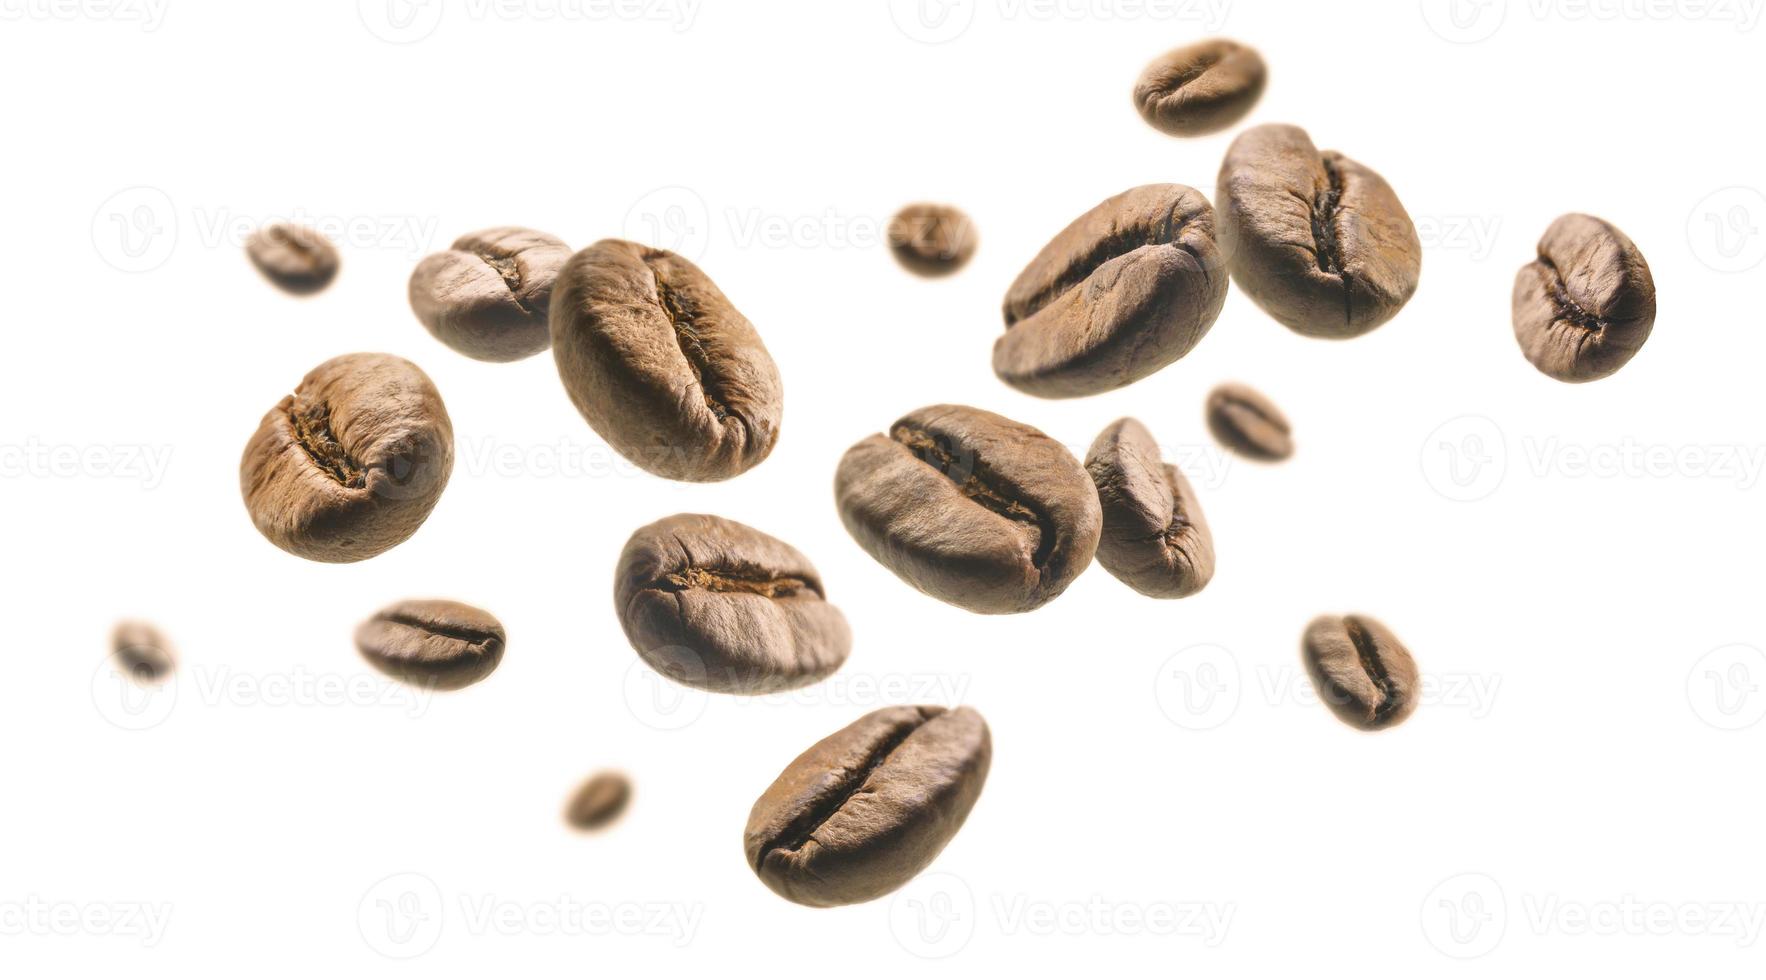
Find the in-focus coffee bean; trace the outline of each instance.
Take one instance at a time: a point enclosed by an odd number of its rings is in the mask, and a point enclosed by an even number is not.
[[[1225,302],[1228,278],[1214,239],[1213,209],[1200,193],[1179,184],[1140,186],[1106,200],[1071,223],[1043,248],[1009,288],[1002,307],[1007,330],[994,344],[993,368],[1002,381],[1030,394],[1052,398],[1090,395],[1121,387],[1152,374],[1187,354],[1212,326]]]
[[[1215,387],[1207,397],[1205,415],[1208,428],[1219,443],[1237,454],[1257,461],[1272,462],[1287,459],[1294,452],[1290,422],[1276,405],[1259,392],[1243,384],[1227,383]]]
[[[778,438],[783,396],[775,363],[751,324],[700,269],[675,253],[623,241],[605,240],[575,254],[555,281],[550,317],[553,351],[561,378],[574,404],[594,429],[627,459],[657,476],[690,481],[716,481],[736,476],[765,460]]]
[[[949,275],[961,269],[972,258],[978,243],[978,235],[970,218],[954,206],[930,203],[917,203],[906,206],[891,219],[886,231],[886,238],[893,255],[904,268],[921,276],[936,277]]]
[[[416,267],[408,285],[409,301],[416,315],[432,335],[460,353],[479,360],[497,362],[520,360],[550,347],[549,304],[555,277],[572,253],[562,241],[550,235],[519,227],[500,227],[463,235],[447,251],[426,256]]]
[[[1537,245],[1537,258],[1518,270],[1512,297],[1514,333],[1524,354],[1537,369],[1556,380],[1573,383],[1597,380],[1616,372],[1632,358],[1649,337],[1657,311],[1654,278],[1642,254],[1626,235],[1606,221],[1585,214],[1567,214],[1553,221]]]
[[[176,666],[176,654],[168,639],[156,626],[140,620],[124,620],[115,626],[111,639],[111,653],[118,667],[136,682],[148,684],[157,683],[172,673]]]
[[[316,561],[349,563],[372,557],[409,538],[429,515],[449,480],[454,455],[452,424],[435,386],[415,364],[390,354],[361,353],[336,357],[316,367],[265,416],[244,450],[240,466],[240,488],[253,522],[268,540],[290,553]]]
[[[595,774],[585,781],[574,794],[566,806],[565,820],[571,827],[585,831],[599,830],[611,824],[625,812],[632,794],[630,779],[620,772],[604,771]]]
[[[1411,654],[1385,626],[1367,615],[1319,616],[1308,626],[1303,639],[1303,657],[1308,674],[1321,698],[1340,720],[1359,729],[1373,731],[1398,725],[1414,712],[1420,692],[1419,672]]]
[[[438,690],[456,690],[481,681],[499,666],[506,647],[506,633],[501,623],[487,611],[453,600],[404,600],[384,608],[358,627],[354,641],[365,660],[386,675],[413,685]]]
[[[1216,205],[1220,245],[1231,264],[1233,280],[1269,315],[1300,334],[1325,338],[1347,338],[1362,335],[1391,319],[1414,294],[1420,274],[1422,248],[1415,227],[1395,192],[1377,172],[1335,151],[1318,151],[1304,130],[1294,126],[1270,124],[1241,132],[1229,149],[1218,176]]]
[[[260,228],[246,241],[246,252],[253,265],[272,283],[287,292],[298,295],[312,294],[324,289],[334,279],[340,264],[338,253],[332,243],[316,230],[296,225],[283,223]]]
[[[846,451],[836,474],[836,502],[846,529],[869,554],[907,583],[938,599],[979,613],[1014,613],[1037,608],[1060,594],[1090,563],[1098,543],[1101,521],[1097,492],[1085,470],[1062,445],[1036,429],[983,410],[957,405],[936,405],[907,414],[883,434],[869,436]]]
[[[787,544],[746,525],[711,515],[679,514],[638,529],[627,542],[615,572],[615,602],[619,621],[636,652],[658,672],[689,686],[724,693],[763,694],[803,687],[827,677],[845,663],[853,641],[845,616],[828,601],[820,576],[805,556]]]
[[[1187,137],[1205,135],[1226,129],[1244,117],[1259,99],[1266,85],[1267,68],[1256,49],[1222,38],[1206,40],[1172,50],[1149,63],[1134,86],[1133,100],[1142,117],[1153,127],[1170,135]]]
[[[1105,429],[1092,444],[1085,465],[1097,489],[1102,511],[1102,530],[1097,550],[1098,561],[1111,574],[1140,593],[1155,598],[1179,598],[1197,593],[1209,583],[1215,568],[1214,544],[1196,497],[1187,479],[1174,465],[1165,464],[1150,432],[1137,420],[1124,417]]]
[[[877,709],[817,743],[793,761],[754,804],[743,836],[748,864],[771,890],[794,903],[815,907],[832,907],[874,900],[904,885],[933,861],[962,826],[982,790],[991,762],[991,737],[984,719],[972,709],[906,706]]]

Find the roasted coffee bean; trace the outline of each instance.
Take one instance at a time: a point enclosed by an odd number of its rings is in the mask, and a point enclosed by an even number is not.
[[[448,251],[429,255],[415,269],[408,285],[409,301],[418,318],[435,337],[462,354],[482,361],[501,362],[520,360],[550,347],[549,304],[554,278],[572,253],[561,240],[540,232],[514,227],[500,227],[461,236]]]
[[[623,550],[615,575],[615,608],[629,641],[646,663],[661,673],[689,686],[725,693],[764,694],[801,687],[828,677],[844,663],[851,648],[851,633],[843,614],[828,601],[819,575],[806,557],[784,542],[737,522],[709,515],[681,514],[661,520],[635,531]]]
[[[1207,398],[1205,415],[1208,427],[1218,442],[1231,451],[1254,460],[1272,462],[1287,459],[1293,451],[1290,423],[1282,412],[1267,398],[1252,388],[1241,384],[1227,383],[1216,387]]]
[[[1318,151],[1304,131],[1291,125],[1258,125],[1240,134],[1230,147],[1218,175],[1216,204],[1220,245],[1231,263],[1233,280],[1268,314],[1301,335],[1345,339],[1363,334],[1393,318],[1416,291],[1423,252],[1415,227],[1394,191],[1378,173],[1335,151]]]
[[[112,632],[111,645],[112,655],[118,666],[134,680],[141,683],[156,683],[172,673],[176,665],[176,655],[170,643],[157,627],[142,621],[129,620],[118,623]]]
[[[1102,511],[1102,530],[1097,550],[1098,561],[1111,574],[1140,593],[1155,598],[1179,598],[1199,592],[1211,580],[1215,563],[1213,542],[1196,497],[1185,477],[1175,466],[1165,464],[1150,432],[1136,419],[1124,417],[1105,429],[1092,444],[1085,465],[1097,489]]]
[[[254,523],[268,540],[292,554],[322,562],[352,562],[372,557],[409,538],[430,514],[447,483],[453,464],[453,427],[440,397],[429,378],[411,362],[388,354],[349,354],[329,360],[314,369],[264,417],[244,452],[240,467],[241,492]]]
[[[1256,50],[1226,39],[1209,39],[1170,51],[1148,64],[1135,85],[1132,99],[1143,118],[1156,129],[1173,136],[1200,136],[1226,129],[1244,117],[1256,103],[1264,90],[1267,74],[1265,63]]]
[[[605,240],[575,254],[566,264],[555,283],[550,318],[554,354],[562,380],[574,404],[594,429],[627,459],[656,475],[679,480],[714,481],[734,477],[766,459],[778,438],[783,396],[777,369],[761,338],[712,281],[691,262],[668,251],[617,240]]]
[[[482,680],[496,669],[504,654],[507,638],[502,624],[486,611],[452,600],[406,600],[382,609],[357,629],[354,640],[362,656],[380,672],[407,683],[436,690],[458,690]]]
[[[949,275],[959,270],[972,258],[978,243],[978,237],[972,222],[963,212],[950,205],[920,203],[907,205],[891,219],[885,234],[891,251],[902,267],[922,276],[933,277]]]
[[[1560,381],[1575,383],[1601,379],[1621,369],[1648,340],[1656,314],[1655,287],[1649,265],[1631,240],[1612,224],[1586,214],[1567,214],[1552,222],[1537,246],[1538,258],[1519,269],[1512,296],[1514,333],[1526,357],[1540,372]]]
[[[1308,627],[1303,638],[1303,657],[1308,674],[1321,698],[1339,719],[1356,728],[1370,731],[1391,727],[1407,719],[1416,707],[1420,684],[1418,669],[1410,653],[1385,626],[1368,616],[1353,615],[1347,616],[1318,616]]]
[[[617,772],[606,771],[595,774],[583,783],[567,804],[565,815],[566,822],[574,828],[586,831],[598,830],[610,824],[623,814],[629,803],[632,791],[631,781],[624,775]]]
[[[1043,248],[1008,289],[1002,308],[1008,331],[995,342],[992,367],[1001,380],[1029,394],[1052,398],[1090,395],[1121,387],[1152,374],[1187,354],[1212,326],[1224,303],[1228,281],[1225,265],[1215,244],[1213,210],[1202,194],[1179,184],[1140,186],[1106,200],[1070,224]]]
[[[886,435],[871,435],[849,449],[839,464],[836,480],[837,504],[846,529],[864,549],[908,584],[938,599],[979,613],[1013,613],[1037,608],[1061,593],[1090,563],[1098,543],[1101,520],[1097,492],[1085,470],[1063,446],[1036,429],[983,410],[958,405],[937,405],[915,411],[898,420]]]
[[[929,865],[960,829],[983,788],[991,762],[991,737],[984,719],[972,709],[906,706],[877,709],[817,743],[793,761],[756,802],[748,819],[744,840],[748,864],[771,890],[794,903],[815,907],[832,907],[873,900],[901,887]]]
[[[339,256],[334,246],[320,233],[312,229],[290,224],[275,224],[259,229],[247,240],[246,249],[250,261],[270,282],[287,292],[298,295],[315,293],[325,288],[334,278],[339,268]]]

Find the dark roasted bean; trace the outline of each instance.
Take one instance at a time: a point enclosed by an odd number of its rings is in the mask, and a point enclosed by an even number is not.
[[[1538,244],[1536,259],[1519,269],[1512,294],[1513,330],[1524,354],[1539,371],[1562,382],[1585,382],[1606,377],[1623,367],[1649,338],[1656,314],[1656,292],[1650,268],[1639,250],[1619,229],[1601,219],[1581,214],[1567,214],[1552,222]]]
[[[451,600],[406,600],[384,608],[359,627],[354,638],[360,653],[372,666],[391,677],[422,687],[440,690],[455,690],[481,681],[496,669],[506,649],[506,634],[500,622],[486,611]]]
[[[907,205],[891,219],[885,234],[891,251],[902,267],[925,277],[945,276],[958,271],[972,258],[978,243],[978,236],[971,219],[957,208],[941,204],[920,203]]]
[[[1267,78],[1266,64],[1255,49],[1226,39],[1209,39],[1172,50],[1149,63],[1135,85],[1132,99],[1145,121],[1162,132],[1176,136],[1200,136],[1226,129],[1244,117],[1261,97]]]
[[[340,265],[337,250],[323,235],[312,229],[290,224],[274,224],[257,230],[246,242],[246,251],[251,262],[270,282],[287,292],[298,295],[310,294],[322,290],[334,279]]]
[[[1175,466],[1165,464],[1150,432],[1136,419],[1122,418],[1104,430],[1092,444],[1085,465],[1097,488],[1102,512],[1102,530],[1097,551],[1098,562],[1115,577],[1142,594],[1157,598],[1177,598],[1195,594],[1208,584],[1214,572],[1215,558],[1212,538],[1190,483]]]
[[[1303,658],[1309,675],[1319,695],[1338,718],[1356,728],[1371,731],[1395,726],[1410,716],[1417,706],[1420,684],[1419,673],[1412,655],[1385,626],[1368,616],[1354,615],[1346,616],[1319,616],[1308,627],[1303,638]]]
[[[572,254],[565,244],[553,236],[523,228],[500,227],[462,236],[446,251],[427,256],[414,270],[408,286],[409,301],[417,317],[434,336],[458,352],[479,360],[501,362],[520,360],[550,347],[548,312],[555,276]]]
[[[1267,398],[1252,388],[1241,384],[1227,383],[1216,387],[1207,398],[1205,416],[1210,431],[1222,445],[1238,454],[1254,460],[1269,462],[1287,459],[1293,451],[1290,423],[1283,413]]]

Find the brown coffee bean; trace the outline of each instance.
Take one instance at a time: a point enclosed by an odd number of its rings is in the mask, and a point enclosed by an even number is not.
[[[128,620],[118,623],[112,632],[111,645],[112,655],[118,666],[135,681],[146,684],[157,683],[172,673],[176,666],[176,654],[170,642],[158,628],[144,621]]]
[[[495,362],[517,361],[550,347],[548,312],[554,279],[572,253],[562,241],[544,233],[516,227],[499,227],[465,235],[456,240],[448,251],[429,255],[418,264],[409,282],[408,295],[413,310],[430,333],[456,351],[479,360]]]
[[[1303,658],[1309,675],[1320,697],[1341,721],[1367,732],[1392,727],[1407,719],[1416,708],[1420,685],[1419,671],[1411,654],[1385,626],[1368,616],[1353,615],[1347,616],[1319,616],[1308,627],[1303,638]]]
[[[298,295],[310,294],[322,290],[334,279],[340,264],[337,250],[322,234],[310,228],[284,223],[266,226],[258,230],[246,242],[246,252],[251,262],[270,282],[287,292]]]
[[[626,544],[615,574],[615,601],[619,620],[634,649],[655,670],[688,686],[725,693],[763,694],[803,687],[829,676],[846,661],[853,639],[842,612],[828,601],[819,575],[806,557],[784,542],[737,522],[709,515],[679,514],[638,529]]]
[[[585,831],[599,830],[614,822],[627,808],[632,792],[631,782],[623,773],[604,771],[592,776],[581,785],[566,806],[565,820],[571,827]]]
[[[716,481],[739,475],[765,459],[778,439],[783,394],[775,363],[754,328],[700,269],[672,252],[607,239],[577,253],[566,264],[555,283],[550,317],[554,356],[569,397],[592,427],[622,455],[653,474],[679,480]]]
[[[243,454],[240,466],[241,491],[254,524],[272,543],[293,554],[320,562],[352,562],[372,557],[409,538],[430,514],[447,483],[453,463],[453,429],[435,385],[415,364],[389,354],[350,354],[328,360],[308,373],[293,394],[285,397],[265,415]]]
[[[983,788],[991,762],[991,739],[986,723],[972,708],[889,707],[869,713],[800,754],[757,800],[748,819],[744,840],[748,864],[771,890],[794,903],[814,907],[834,907],[872,900],[895,890],[926,868],[961,828]]]
[[[928,203],[907,205],[890,220],[886,236],[891,252],[903,267],[921,276],[934,277],[949,275],[961,269],[972,258],[978,243],[978,236],[973,224],[966,214],[953,206]]]
[[[841,460],[836,477],[836,500],[845,528],[868,553],[908,584],[938,599],[979,613],[1013,613],[1038,608],[1060,594],[1089,564],[1097,546],[1101,521],[1096,490],[1085,470],[1063,446],[1036,429],[983,410],[958,405],[937,405],[915,411],[898,420],[886,435],[871,435],[850,448]]]
[[[1105,429],[1092,444],[1085,465],[1097,489],[1102,511],[1102,530],[1097,550],[1098,561],[1111,574],[1140,593],[1155,598],[1179,598],[1197,593],[1209,583],[1215,568],[1214,544],[1196,497],[1185,476],[1174,466],[1165,464],[1150,432],[1137,420],[1124,417]]]
[[[1303,129],[1286,125],[1262,125],[1240,133],[1229,149],[1218,175],[1216,204],[1220,246],[1231,262],[1233,280],[1270,316],[1302,335],[1339,339],[1362,335],[1394,317],[1416,291],[1423,252],[1413,222],[1393,190],[1378,173],[1335,151],[1318,151]]]
[[[1226,297],[1228,278],[1214,239],[1213,209],[1201,194],[1180,184],[1140,186],[1108,199],[1074,221],[1045,246],[1008,289],[1003,308],[1007,331],[994,343],[993,368],[1000,379],[1026,393],[1051,398],[1083,396],[1119,388],[1154,373],[1187,354],[1214,324]]]
[[[357,629],[354,640],[362,656],[381,673],[413,685],[438,690],[458,690],[482,680],[497,668],[506,648],[506,634],[500,622],[489,613],[458,601],[429,599],[400,601],[378,612]]]
[[[1519,269],[1512,294],[1513,330],[1525,356],[1541,372],[1560,381],[1578,383],[1606,377],[1623,367],[1649,338],[1656,314],[1656,293],[1650,267],[1630,239],[1610,223],[1584,214],[1567,214],[1553,221],[1537,245],[1538,258]]]
[[[1255,49],[1226,39],[1208,39],[1167,52],[1147,65],[1134,87],[1133,100],[1142,117],[1154,128],[1173,136],[1200,136],[1226,129],[1244,117],[1259,99],[1265,87],[1267,70],[1263,59]]]
[[[1294,452],[1290,424],[1285,416],[1270,400],[1252,388],[1241,384],[1228,383],[1217,386],[1207,397],[1205,416],[1208,427],[1218,442],[1233,452],[1254,460],[1272,462],[1286,459]]]

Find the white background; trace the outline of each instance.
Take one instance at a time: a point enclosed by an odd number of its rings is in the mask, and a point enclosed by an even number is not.
[[[1445,4],[1123,0],[699,4],[655,9],[511,2],[363,4],[0,0],[7,350],[0,364],[8,656],[0,697],[0,971],[9,976],[356,976],[1057,975],[1260,977],[1289,974],[1759,976],[1766,897],[1760,769],[1766,716],[1761,308],[1766,216],[1757,96],[1766,84],[1758,0],[1740,6],[1509,0]],[[1144,182],[1182,181],[1208,192],[1230,134],[1180,142],[1145,126],[1128,97],[1142,64],[1166,48],[1217,32],[1258,46],[1272,78],[1249,123],[1289,121],[1386,175],[1427,244],[1421,289],[1396,321],[1349,343],[1304,340],[1234,292],[1214,329],[1188,358],[1127,390],[1057,403],[1008,390],[988,366],[1005,285],[1051,235],[1103,197]],[[469,230],[512,222],[551,231],[578,247],[610,235],[675,247],[699,261],[765,336],[787,386],[783,436],[767,463],[721,485],[670,484],[617,461],[570,407],[547,354],[514,365],[474,363],[433,341],[406,308],[405,280],[419,257]],[[1080,452],[1110,420],[1139,416],[1197,482],[1220,555],[1214,584],[1186,601],[1146,600],[1096,568],[1031,615],[983,618],[919,595],[870,559],[840,528],[830,482],[844,448],[916,406],[966,401],[1035,424]],[[769,893],[743,864],[739,837],[750,803],[794,754],[873,707],[916,700],[975,704],[993,727],[994,771],[968,824],[924,877],[893,897],[837,911],[796,908]],[[417,361],[442,390],[459,440],[453,481],[420,534],[373,561],[332,567],[291,558],[256,535],[238,499],[237,456],[261,415],[319,361],[349,351],[392,351]],[[674,511],[713,511],[779,535],[811,555],[857,635],[848,667],[819,687],[757,702],[681,691],[636,668],[610,603],[612,564],[632,529]],[[1522,359],[1508,326],[1510,281],[1550,219],[1576,209],[1611,219],[1643,249],[1661,292],[1655,335],[1618,376],[1582,387],[1547,380]],[[380,680],[353,651],[353,625],[389,600],[452,596],[492,609],[511,634],[501,669],[467,691],[427,698]],[[1350,731],[1316,703],[1298,667],[1298,635],[1316,613],[1374,613],[1411,646],[1432,688],[1410,722],[1375,736]],[[981,229],[977,258],[954,280],[925,282],[899,271],[877,239],[893,209],[921,198],[959,203]],[[1293,418],[1299,451],[1279,467],[1230,462],[1205,437],[1203,395],[1227,378],[1262,388]],[[298,301],[262,282],[239,247],[250,229],[293,216],[339,240],[343,272],[323,295]],[[125,614],[161,623],[182,656],[175,684],[125,702],[104,658],[107,630]],[[600,836],[567,832],[559,812],[577,780],[604,766],[631,772],[637,793],[626,820]]]

